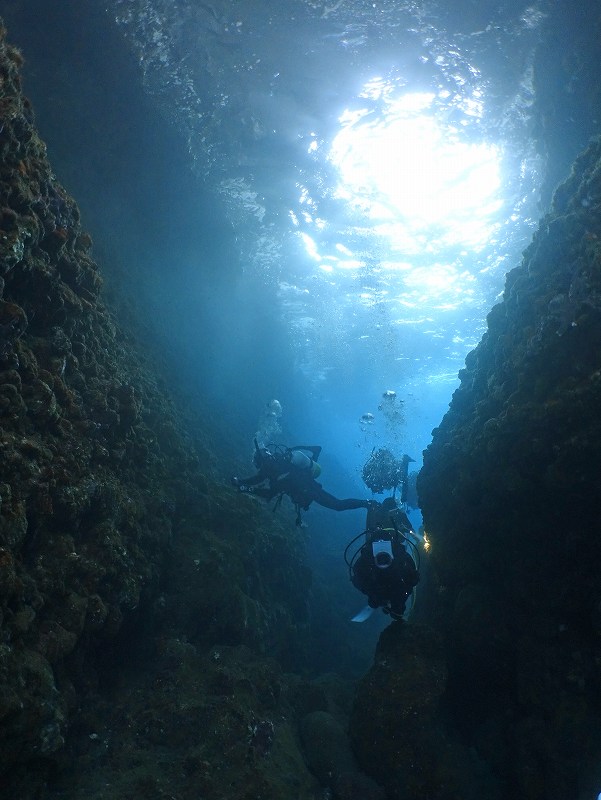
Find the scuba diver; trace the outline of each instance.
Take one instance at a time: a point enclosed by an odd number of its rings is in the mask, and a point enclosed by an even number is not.
[[[405,612],[406,602],[419,580],[419,552],[409,535],[412,531],[411,523],[403,510],[397,506],[394,496],[388,498],[381,503],[373,502],[368,511],[366,522],[366,530],[353,539],[346,548],[344,554],[352,584],[368,597],[368,605],[351,620],[362,623],[379,607],[394,620],[401,620]],[[349,560],[348,555],[350,547],[361,537],[365,537],[364,543],[358,548]],[[411,548],[413,556],[406,550],[407,546]]]
[[[232,477],[232,483],[239,491],[252,494],[268,501],[277,498],[274,510],[278,507],[285,493],[290,497],[295,506],[297,514],[296,524],[301,525],[300,509],[307,510],[312,502],[336,511],[341,511],[369,507],[370,501],[352,498],[339,499],[324,490],[322,486],[316,479],[322,472],[317,460],[321,451],[321,446],[309,446],[299,445],[289,448],[282,445],[270,444],[261,448],[255,438],[255,451],[252,459],[257,472],[254,476],[246,478]]]

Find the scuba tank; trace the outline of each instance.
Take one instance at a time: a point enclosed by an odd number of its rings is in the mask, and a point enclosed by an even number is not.
[[[321,468],[317,462],[301,450],[296,450],[294,447],[290,449],[290,462],[296,469],[304,471],[309,470],[312,478],[317,478],[321,473]]]
[[[281,467],[283,473],[291,466],[301,472],[305,472],[315,479],[321,472],[321,467],[316,463],[321,447],[295,446],[290,448],[280,444],[270,443],[261,447],[255,437],[254,442],[255,449],[253,459],[254,466],[258,469],[266,462],[270,461]],[[306,455],[305,450],[311,452],[312,456]]]
[[[312,497],[310,492],[309,481],[316,479],[321,474],[321,466],[315,462],[321,451],[321,446],[306,446],[298,445],[290,448],[279,446],[284,454],[289,468],[290,479],[295,487],[286,490],[293,502],[297,513],[296,526],[302,526],[301,509],[307,509],[311,503]],[[282,494],[276,503],[276,507],[281,500]],[[308,451],[312,456],[307,455],[304,451]]]
[[[292,465],[299,469],[311,469],[312,460],[306,454],[299,450],[292,450],[290,457],[290,461]]]
[[[290,452],[290,464],[300,471],[309,470],[312,477],[315,478],[319,476],[321,472],[321,468],[319,464],[299,449],[292,448]]]

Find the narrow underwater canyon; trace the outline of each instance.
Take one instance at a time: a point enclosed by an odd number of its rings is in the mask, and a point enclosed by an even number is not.
[[[75,202],[54,174],[20,81],[22,55],[4,39],[0,50],[2,193],[0,228],[0,601],[0,787],[7,796],[30,798],[208,798],[218,800],[387,798],[391,800],[518,797],[529,800],[593,799],[601,788],[601,719],[599,673],[601,640],[599,393],[601,386],[601,143],[593,139],[558,190],[520,265],[509,273],[503,298],[490,312],[485,338],[468,357],[448,413],[433,434],[418,485],[425,526],[432,542],[414,615],[408,623],[389,625],[380,637],[373,665],[359,681],[347,674],[312,674],[313,651],[332,639],[332,662],[342,660],[339,629],[317,633],[303,531],[227,487],[223,477],[240,443],[214,431],[212,414],[192,414],[164,377],[173,373],[150,353],[138,329],[105,299],[91,239]],[[553,122],[562,104],[553,96],[539,125],[550,150],[564,145]],[[599,95],[592,83],[583,104]]]

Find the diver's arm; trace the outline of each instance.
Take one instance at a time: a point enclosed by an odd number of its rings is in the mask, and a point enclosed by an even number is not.
[[[269,477],[260,471],[254,475],[247,478],[239,478],[237,479],[240,485],[243,485],[249,487],[255,486],[265,481]]]
[[[316,482],[312,480],[311,491],[311,499],[315,502],[324,507],[337,511],[341,511],[350,510],[368,507],[368,501],[356,498],[350,498],[340,499],[327,492]]]

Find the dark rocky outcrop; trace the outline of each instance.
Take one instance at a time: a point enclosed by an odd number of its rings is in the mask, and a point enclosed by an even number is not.
[[[447,665],[442,636],[427,625],[394,622],[381,634],[373,666],[359,684],[350,721],[350,733],[353,749],[363,770],[384,786],[388,800],[402,800],[406,798],[430,800],[476,800],[482,796],[493,800],[501,796],[484,763],[455,736],[449,732],[443,700],[447,684]]]
[[[432,544],[431,562],[435,575],[432,601],[436,626],[445,634],[449,674],[445,700],[453,723],[493,768],[505,791],[526,800],[593,797],[601,785],[601,687],[598,668],[601,661],[601,424],[601,141],[597,140],[578,158],[568,181],[555,192],[553,209],[543,220],[519,267],[509,273],[502,302],[489,313],[487,334],[468,358],[449,410],[432,439],[417,486]]]
[[[358,769],[350,745],[345,725],[328,711],[319,710],[308,713],[300,722],[300,732],[307,763],[322,785],[330,788],[336,800],[349,800],[359,797],[369,800],[384,800],[385,795],[383,789]]]

